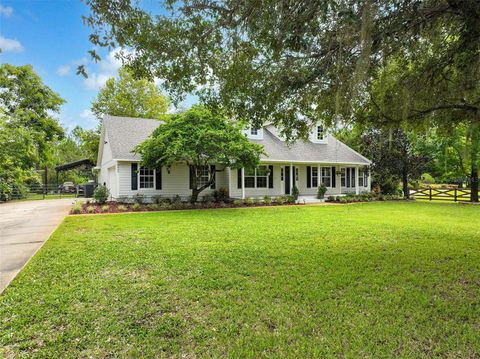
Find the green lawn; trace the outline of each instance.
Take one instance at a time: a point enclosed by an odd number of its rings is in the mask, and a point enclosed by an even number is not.
[[[68,217],[47,243],[0,298],[0,356],[85,357],[283,357],[319,357],[330,356],[353,357],[478,357],[480,350],[480,207],[453,204],[403,203],[372,203],[336,206],[304,206],[269,208],[208,210]]]

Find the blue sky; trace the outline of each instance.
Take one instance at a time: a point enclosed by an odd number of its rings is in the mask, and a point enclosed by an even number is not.
[[[100,86],[104,84],[107,78],[114,76],[121,63],[114,56],[114,52],[102,51],[102,62],[95,64],[89,60],[87,52],[92,47],[88,40],[89,30],[83,23],[81,16],[89,14],[89,8],[79,0],[0,0],[0,47],[2,51],[0,58],[1,63],[10,63],[16,65],[31,64],[43,81],[67,101],[62,107],[59,119],[64,126],[71,129],[77,124],[87,128],[95,127],[97,123],[90,111],[90,103],[97,93]],[[89,76],[88,80],[74,73],[78,64],[86,64]],[[196,100],[190,97],[183,105],[187,106]],[[152,0],[144,1],[144,5],[153,5]]]

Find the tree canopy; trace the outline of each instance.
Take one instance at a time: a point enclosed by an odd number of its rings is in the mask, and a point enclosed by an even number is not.
[[[192,194],[191,201],[195,202],[202,191],[215,183],[215,173],[223,171],[227,168],[257,167],[259,163],[259,157],[263,152],[263,147],[251,142],[242,134],[240,124],[233,123],[221,115],[213,113],[209,110],[203,107],[196,106],[189,110],[173,116],[158,127],[148,139],[136,147],[135,151],[141,155],[143,165],[152,168],[169,167],[176,163],[185,163],[190,166],[192,177]],[[200,178],[208,172],[208,181],[201,183]]]
[[[92,111],[99,120],[105,114],[117,116],[138,117],[155,119],[159,119],[166,113],[169,108],[169,99],[161,93],[160,89],[151,81],[144,79],[135,79],[131,71],[125,68],[119,68],[119,79],[110,78],[106,83],[105,86],[101,88],[92,103]]]
[[[89,39],[95,46],[118,46],[132,48],[134,52],[125,53],[123,58],[138,76],[157,77],[165,80],[164,86],[174,95],[179,96],[196,91],[209,105],[221,107],[235,118],[246,118],[257,126],[270,120],[289,133],[306,134],[309,122],[321,118],[330,125],[339,120],[356,120],[351,111],[370,99],[369,86],[393,66],[400,68],[405,76],[400,79],[404,86],[398,87],[397,100],[410,110],[401,119],[413,122],[435,115],[440,122],[455,121],[452,115],[460,112],[479,121],[477,114],[479,109],[480,3],[476,0],[395,0],[255,1],[173,0],[159,1],[163,11],[155,15],[141,8],[138,3],[121,0],[87,0],[93,14],[84,20],[94,29]]]
[[[10,118],[11,126],[22,127],[30,133],[34,140],[37,151],[37,164],[47,161],[49,145],[58,138],[63,137],[64,131],[57,119],[53,117],[53,113],[58,113],[64,101],[60,96],[43,83],[40,77],[33,71],[32,67],[28,65],[22,66],[16,66],[8,64],[4,64],[0,66],[0,107],[2,110],[2,115]]]

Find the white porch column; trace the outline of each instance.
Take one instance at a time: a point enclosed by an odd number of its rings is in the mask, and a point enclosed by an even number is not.
[[[358,196],[359,192],[359,168],[361,167],[357,166],[356,167],[355,176],[354,181],[355,179],[355,192]]]
[[[242,192],[242,199],[245,199],[245,177],[244,168],[241,168],[241,176]]]
[[[292,191],[294,184],[293,182],[295,177],[294,178],[293,169],[293,165],[291,162],[290,167],[290,174],[289,172],[290,176],[290,192],[289,190],[290,195],[292,195]]]
[[[367,185],[367,189],[370,193],[371,189],[371,176],[370,171],[368,171]]]
[[[231,191],[231,184],[232,180],[231,175],[231,168],[229,167],[227,168],[228,180],[228,194],[230,198],[232,192]]]

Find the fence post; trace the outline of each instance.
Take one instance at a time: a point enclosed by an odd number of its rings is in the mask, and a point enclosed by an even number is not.
[[[429,188],[429,200],[432,201],[432,190],[433,189]]]
[[[457,202],[457,188],[455,188],[454,191],[454,202]]]

